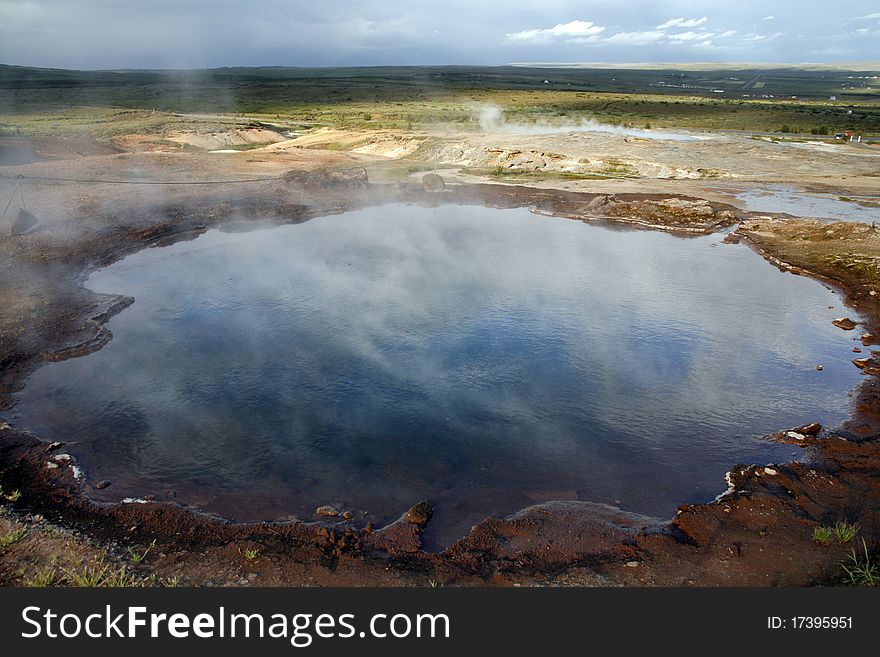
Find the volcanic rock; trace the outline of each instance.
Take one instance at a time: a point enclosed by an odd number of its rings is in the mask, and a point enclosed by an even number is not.
[[[425,192],[437,192],[444,191],[446,188],[445,181],[439,174],[429,173],[422,176],[422,182]]]
[[[404,516],[404,520],[409,523],[421,526],[426,525],[430,520],[433,514],[433,509],[429,502],[425,501],[421,501],[409,509]]]

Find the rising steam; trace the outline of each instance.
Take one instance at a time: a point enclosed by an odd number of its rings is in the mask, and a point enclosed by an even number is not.
[[[586,132],[614,134],[658,140],[670,140],[681,141],[700,140],[709,138],[688,134],[631,128],[601,123],[592,119],[581,119],[577,122],[571,121],[565,121],[561,123],[551,123],[547,122],[533,123],[510,122],[506,120],[502,108],[493,104],[481,104],[474,107],[481,129],[485,132],[502,133],[524,135],[551,135]]]

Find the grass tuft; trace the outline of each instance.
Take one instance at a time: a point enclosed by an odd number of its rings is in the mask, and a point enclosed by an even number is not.
[[[140,564],[149,553],[156,545],[156,541],[155,538],[143,552],[136,551],[131,547],[127,548],[128,553],[133,563],[136,565]]]
[[[53,586],[57,583],[57,572],[55,568],[51,566],[37,572],[31,577],[22,579],[22,584],[27,587],[34,588],[45,588]]]
[[[830,542],[834,536],[834,532],[831,528],[823,526],[814,528],[812,536],[813,540],[821,544],[826,544]]]
[[[880,581],[880,568],[875,561],[873,561],[869,553],[865,539],[861,538],[862,548],[859,552],[854,546],[848,558],[848,562],[841,565],[846,574],[849,583],[854,586],[876,586]]]
[[[857,524],[852,524],[845,521],[838,521],[834,527],[834,533],[837,540],[843,543],[847,543],[854,539],[858,533],[859,525]]]
[[[0,535],[0,549],[4,549],[22,540],[27,534],[27,528],[20,528]]]

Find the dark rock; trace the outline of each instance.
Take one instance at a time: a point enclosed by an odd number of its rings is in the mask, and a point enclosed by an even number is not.
[[[721,240],[725,243],[730,244],[739,244],[742,238],[734,233],[729,233]]]
[[[822,430],[822,426],[819,422],[815,422],[791,430],[799,434],[808,435],[816,435]]]
[[[95,485],[95,489],[100,490],[106,489],[107,488],[111,486],[112,482],[109,480],[104,480],[97,482]]]
[[[425,501],[421,501],[409,509],[404,516],[404,520],[409,523],[421,526],[426,525],[430,520],[433,514],[433,509],[429,502]]]
[[[315,515],[319,517],[335,517],[339,516],[339,512],[333,507],[328,505],[324,505],[326,506],[321,506],[316,509]]]
[[[860,369],[864,369],[870,366],[873,362],[871,358],[859,358],[857,359],[853,359],[852,362],[854,365]]]
[[[446,188],[445,181],[439,174],[429,173],[422,176],[422,182],[425,192],[437,192],[444,191]]]
[[[20,207],[12,216],[11,220],[9,220],[4,230],[5,235],[10,236],[15,236],[26,232],[38,224],[38,222],[34,215]]]
[[[852,330],[856,327],[856,323],[847,317],[843,317],[832,320],[832,324],[844,330]]]
[[[586,207],[586,211],[592,213],[596,213],[604,209],[613,199],[611,196],[605,195],[599,195],[589,201]]]
[[[350,520],[353,518],[353,514],[349,511],[346,511],[342,514],[342,518],[346,520]]]

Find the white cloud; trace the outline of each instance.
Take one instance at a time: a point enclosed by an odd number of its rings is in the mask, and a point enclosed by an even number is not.
[[[880,18],[880,12],[875,12],[877,13],[873,13],[863,16],[856,17],[855,20],[873,19]]]
[[[714,36],[716,36],[716,38],[728,38],[733,36],[737,34],[737,30],[728,30]]]
[[[679,41],[692,41],[702,39],[712,35],[712,33],[701,31],[689,31],[685,32],[669,35],[669,39],[674,42]]]
[[[746,35],[744,40],[748,42],[754,42],[773,39],[786,35],[784,32],[776,32],[771,34],[750,34]]]
[[[643,31],[619,32],[605,39],[605,42],[614,45],[645,45],[655,43],[663,39],[666,35],[662,32],[653,30]]]
[[[771,15],[767,15],[769,16],[765,16],[762,20],[767,21],[776,19],[775,18],[775,16]]]
[[[686,28],[693,27],[706,23],[709,19],[705,16],[699,18],[686,19],[684,18],[673,18],[657,26],[656,29],[661,30],[676,27]]]
[[[712,45],[712,40],[708,39],[707,40],[694,44],[693,43],[693,47],[711,47]]]
[[[558,24],[550,28],[540,28],[524,30],[519,32],[505,34],[506,40],[518,42],[548,42],[563,37],[569,37],[568,40],[583,39],[600,34],[606,28],[587,21],[575,20],[568,23]]]

